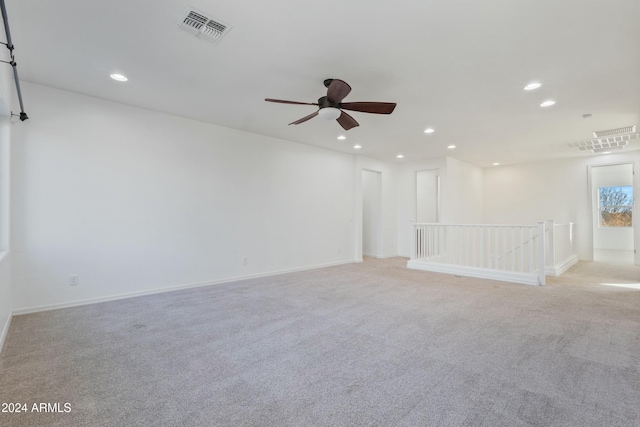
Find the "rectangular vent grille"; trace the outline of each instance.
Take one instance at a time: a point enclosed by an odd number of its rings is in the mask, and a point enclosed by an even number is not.
[[[640,138],[640,133],[631,133],[624,135],[610,136],[572,143],[568,143],[567,146],[571,148],[577,148],[581,151],[591,151],[595,153],[612,150],[613,149],[623,149],[628,145],[630,141],[635,140]]]
[[[187,8],[183,14],[178,24],[180,28],[195,35],[197,37],[211,42],[216,44],[229,32],[231,28],[230,26],[219,21],[211,18],[205,14],[192,8]]]
[[[627,127],[607,130],[597,131],[593,131],[593,136],[596,138],[618,135],[636,133],[636,126],[629,126]]]

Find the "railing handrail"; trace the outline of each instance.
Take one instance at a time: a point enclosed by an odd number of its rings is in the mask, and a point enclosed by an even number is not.
[[[418,226],[454,226],[458,227],[462,226],[467,227],[473,226],[474,227],[510,227],[533,228],[537,228],[539,224],[461,224],[439,223],[413,223],[413,225]]]
[[[457,224],[449,223],[422,223],[412,222],[413,225],[424,225],[457,226],[466,226],[489,227],[537,227],[537,224],[476,224],[478,223],[463,224],[455,223]],[[562,227],[573,226],[577,223],[572,222],[562,223],[555,223],[554,221],[553,226],[556,227]]]

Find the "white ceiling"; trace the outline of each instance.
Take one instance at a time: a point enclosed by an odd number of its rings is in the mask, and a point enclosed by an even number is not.
[[[361,154],[383,160],[408,162],[447,155],[481,166],[583,155],[565,144],[592,138],[591,131],[640,124],[640,0],[408,0],[399,2],[368,0],[273,0],[269,1],[193,0],[121,0],[99,1],[75,0],[6,0],[19,74],[23,80],[251,132],[352,153],[354,144],[362,145]],[[322,80],[339,77],[354,88],[344,102],[367,101],[398,102],[395,112],[389,116],[352,112],[360,126],[345,133],[336,122],[316,118],[297,126],[286,125],[314,111],[313,106],[266,103],[264,97],[313,102],[327,93]],[[177,22],[188,5],[234,27],[217,46],[178,29]],[[130,78],[126,83],[114,82],[108,74],[119,71]],[[544,84],[537,91],[525,92],[522,88],[533,80]],[[545,99],[556,99],[557,105],[545,109],[538,106]],[[430,136],[422,132],[429,126],[437,131]],[[335,138],[342,133],[348,137],[342,142]],[[27,97],[24,107],[28,115],[30,102]],[[405,154],[404,160],[396,160],[397,153]],[[456,150],[446,150],[449,144],[456,144]],[[629,149],[640,149],[638,140]]]

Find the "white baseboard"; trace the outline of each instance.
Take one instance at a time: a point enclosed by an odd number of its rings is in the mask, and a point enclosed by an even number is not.
[[[537,275],[531,275],[523,273],[511,272],[479,268],[468,267],[445,264],[431,263],[411,260],[407,262],[407,268],[442,273],[501,281],[531,285],[539,285]]]
[[[577,255],[571,255],[570,257],[552,267],[546,267],[544,272],[548,275],[553,276],[559,276],[565,272],[574,265],[580,261]]]
[[[353,260],[336,262],[296,268],[274,271],[256,274],[223,278],[210,281],[178,285],[162,288],[158,288],[142,291],[78,300],[61,303],[15,309],[13,311],[13,315],[18,315],[46,311],[73,307],[112,301],[129,298],[162,293],[175,291],[185,289],[229,283],[249,279],[264,277],[328,267],[349,264],[356,262],[362,262],[362,260]]]
[[[11,322],[13,315],[14,314],[10,311],[7,319],[6,320],[4,325],[0,334],[0,352],[1,354],[6,339]]]
[[[376,255],[363,253],[363,256],[379,259],[388,259],[398,257],[398,255]]]

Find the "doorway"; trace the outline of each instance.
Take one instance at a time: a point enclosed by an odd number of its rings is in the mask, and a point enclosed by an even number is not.
[[[381,193],[382,175],[380,171],[362,170],[362,250],[363,256],[367,256],[379,258],[383,258],[382,249],[382,200]]]
[[[634,164],[617,164],[615,165],[595,166],[591,168],[591,185],[593,224],[593,261],[614,264],[634,264],[635,245],[634,240],[634,224],[637,219],[633,217],[634,213]]]

